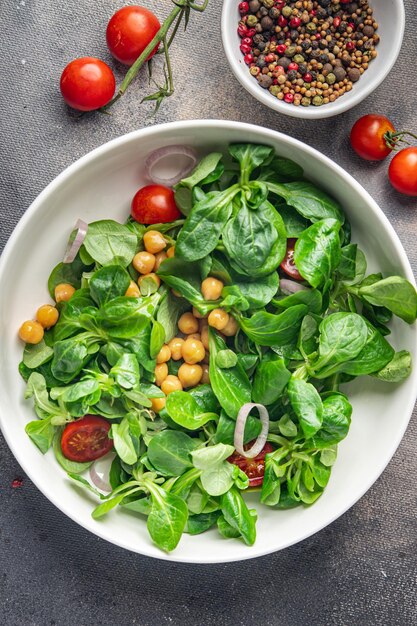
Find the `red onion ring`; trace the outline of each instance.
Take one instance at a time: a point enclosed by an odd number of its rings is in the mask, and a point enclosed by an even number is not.
[[[145,169],[147,177],[155,183],[169,186],[173,186],[188,175],[194,168],[197,162],[197,155],[195,150],[191,147],[180,145],[172,145],[154,151],[148,155],[145,161]],[[190,163],[181,168],[175,176],[167,177],[158,176],[153,173],[156,165],[164,158],[168,156],[179,156],[177,155],[189,157]]]
[[[101,490],[105,492],[111,492],[112,490],[108,477],[109,477],[110,467],[113,460],[115,456],[114,454],[110,454],[96,460],[90,467],[89,472],[91,480],[96,487]]]
[[[238,414],[234,434],[234,446],[237,452],[246,458],[255,458],[262,450],[266,442],[269,429],[269,415],[268,411],[264,405],[255,403],[246,403],[241,408]],[[250,413],[253,408],[257,408],[259,412],[259,416],[262,424],[261,432],[252,447],[248,450],[244,450],[244,432],[247,419]]]
[[[79,218],[74,226],[77,230],[74,240],[69,242],[67,246],[63,261],[63,263],[69,263],[73,262],[84,240],[87,233],[88,228],[88,224]]]
[[[280,282],[280,289],[284,294],[289,295],[293,294],[300,291],[308,290],[309,289],[305,286],[295,281],[294,281],[287,279],[281,279]]]

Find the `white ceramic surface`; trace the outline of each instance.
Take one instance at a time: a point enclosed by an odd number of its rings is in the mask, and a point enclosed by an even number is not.
[[[320,153],[293,138],[259,127],[227,121],[190,121],[163,125],[137,131],[114,140],[88,154],[59,175],[37,198],[18,224],[3,253],[0,263],[0,424],[9,446],[24,470],[46,497],[76,522],[103,538],[120,546],[149,556],[193,563],[211,563],[246,559],[279,550],[302,540],[326,526],[347,510],[368,490],[384,469],[399,444],[409,421],[417,391],[417,366],[407,381],[400,385],[388,385],[367,377],[352,383],[349,395],[354,407],[352,426],[347,439],[340,445],[339,456],[325,493],[312,507],[283,511],[275,511],[256,503],[257,496],[252,494],[249,499],[258,509],[257,540],[253,547],[247,547],[238,541],[222,539],[215,530],[196,537],[184,536],[176,550],[167,556],[150,542],[143,519],[122,510],[113,511],[101,521],[91,519],[94,497],[76,486],[69,480],[50,452],[44,457],[26,436],[23,426],[34,417],[32,402],[23,400],[24,384],[17,371],[23,347],[17,338],[17,329],[23,320],[32,317],[40,304],[49,301],[46,283],[51,268],[62,258],[68,236],[78,216],[87,221],[108,218],[124,221],[128,215],[131,199],[137,189],[144,184],[143,167],[145,156],[155,148],[182,143],[195,146],[201,155],[213,149],[224,150],[229,142],[244,141],[273,145],[278,153],[300,163],[311,180],[323,186],[342,203],[353,227],[353,239],[366,251],[370,269],[402,274],[413,281],[412,271],[400,241],[381,210],[360,185],[336,164]],[[395,319],[391,340],[397,349],[408,348],[416,356],[416,328]]]
[[[238,0],[223,0],[223,7],[221,23],[222,38],[225,53],[232,70],[242,86],[258,100],[275,111],[294,117],[309,119],[319,119],[337,115],[357,105],[379,86],[391,70],[400,52],[404,33],[405,19],[403,0],[369,0],[374,9],[374,16],[379,25],[378,33],[381,39],[377,47],[378,55],[370,64],[368,69],[354,86],[352,90],[335,101],[319,107],[311,106],[307,107],[291,105],[279,100],[268,91],[260,87],[255,78],[250,75],[248,67],[243,60],[243,56],[239,48],[241,40],[237,32],[237,26],[239,21]]]

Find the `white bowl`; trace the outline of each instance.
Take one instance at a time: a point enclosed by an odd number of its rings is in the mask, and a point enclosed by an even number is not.
[[[375,19],[379,24],[378,33],[381,39],[377,47],[378,55],[369,65],[369,69],[364,73],[358,82],[354,84],[352,90],[331,103],[317,107],[313,106],[305,107],[292,105],[279,100],[267,90],[260,87],[255,78],[250,75],[248,67],[243,60],[243,56],[239,48],[241,40],[237,32],[237,26],[239,21],[238,0],[223,0],[223,7],[221,21],[221,28],[223,44],[227,59],[234,74],[244,88],[253,96],[265,105],[278,112],[294,117],[309,119],[318,119],[330,117],[344,112],[358,104],[369,95],[381,84],[392,68],[397,58],[401,48],[405,24],[405,14],[403,0],[389,0],[381,2],[371,0],[371,4],[374,8]]]
[[[417,391],[417,366],[404,384],[389,386],[369,377],[355,381],[349,393],[354,409],[351,430],[346,440],[342,442],[329,484],[322,497],[312,507],[283,511],[275,511],[257,503],[257,495],[251,494],[250,499],[258,510],[257,541],[253,547],[248,547],[236,540],[225,540],[214,530],[199,536],[185,535],[175,551],[167,556],[151,543],[144,520],[119,509],[97,522],[90,517],[95,497],[74,485],[56,462],[51,451],[44,457],[26,435],[24,429],[26,423],[34,418],[32,402],[23,400],[24,384],[17,371],[23,348],[17,337],[17,329],[21,322],[34,314],[39,305],[49,301],[46,282],[51,268],[62,259],[68,235],[79,216],[87,221],[108,218],[124,221],[129,212],[131,198],[144,181],[144,159],[150,151],[171,144],[194,145],[200,153],[225,148],[229,142],[254,142],[271,144],[279,153],[300,163],[309,178],[323,187],[341,201],[352,224],[354,240],[366,251],[370,269],[402,274],[413,282],[412,271],[401,243],[387,219],[372,199],[356,181],[336,164],[312,148],[288,136],[255,126],[225,121],[192,121],[168,124],[134,132],[114,140],[86,155],[59,175],[37,198],[18,224],[3,253],[0,263],[0,341],[0,424],[9,446],[26,473],[49,500],[75,521],[97,535],[120,546],[146,555],[176,561],[199,563],[225,562],[255,557],[279,550],[304,539],[326,526],[352,506],[371,486],[382,472],[399,444],[409,421]],[[416,356],[416,328],[396,319],[392,326],[391,340],[397,349],[407,348]]]

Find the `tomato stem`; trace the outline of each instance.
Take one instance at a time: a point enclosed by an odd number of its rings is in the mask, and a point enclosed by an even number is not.
[[[162,41],[164,45],[164,50],[166,66],[168,74],[166,87],[161,89],[158,93],[160,101],[157,106],[159,106],[163,98],[172,95],[174,91],[172,69],[168,54],[168,50],[177,32],[183,18],[185,17],[185,25],[187,26],[190,10],[196,11],[200,13],[204,12],[208,5],[209,0],[204,0],[200,5],[190,0],[173,0],[175,6],[158,31],[150,42],[126,73],[125,77],[120,86],[118,92],[109,103],[100,109],[101,112],[105,111],[119,100],[128,88],[157,45]],[[177,21],[169,38],[167,39],[168,32],[173,24],[177,19]],[[159,99],[151,96],[149,99]]]
[[[397,144],[400,142],[405,142],[403,143],[410,144],[404,138],[404,136],[409,136],[416,140],[417,140],[417,135],[412,133],[409,131],[400,131],[396,132],[388,131],[383,135],[384,139],[387,146],[390,150],[398,150],[399,148]]]

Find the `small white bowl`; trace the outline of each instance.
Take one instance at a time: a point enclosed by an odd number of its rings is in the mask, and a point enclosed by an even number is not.
[[[198,536],[184,535],[174,553],[165,554],[152,544],[147,532],[145,520],[119,508],[98,522],[92,519],[91,512],[95,505],[95,497],[71,482],[50,450],[44,457],[27,436],[24,429],[27,422],[36,418],[31,400],[23,399],[25,386],[17,370],[22,354],[22,345],[16,334],[21,321],[32,317],[39,306],[50,300],[46,284],[50,271],[62,258],[68,237],[78,217],[88,222],[108,217],[123,222],[129,213],[131,199],[139,187],[145,184],[144,160],[151,151],[169,145],[184,144],[194,146],[200,155],[215,150],[226,151],[228,143],[239,142],[263,143],[273,146],[280,155],[291,158],[303,167],[308,178],[325,189],[341,202],[352,225],[353,238],[367,254],[369,272],[399,273],[413,282],[413,275],[403,247],[385,215],[364,189],[338,165],[314,149],[288,136],[260,127],[229,121],[192,121],[161,125],[134,132],[116,139],[89,153],[64,171],[39,195],[18,224],[7,245],[0,260],[0,425],[9,447],[26,473],[47,498],[73,520],[93,533],[119,546],[145,555],[173,561],[197,563],[215,563],[248,559],[279,550],[304,539],[328,525],[354,504],[375,482],[393,455],[406,429],[417,393],[417,340],[416,325],[409,326],[397,318],[393,322],[390,340],[397,350],[405,348],[412,352],[415,364],[411,376],[400,385],[388,385],[370,377],[360,378],[350,385],[349,396],[354,408],[350,434],[341,444],[329,484],[323,495],[313,506],[277,511],[259,504],[259,494],[248,494],[248,502],[258,510],[257,541],[251,548],[236,540],[225,540],[214,530]],[[386,512],[380,510],[381,521]]]
[[[244,62],[242,53],[239,48],[241,41],[236,29],[239,21],[238,0],[223,0],[223,7],[221,21],[221,28],[223,44],[227,59],[234,74],[244,88],[258,100],[275,111],[294,117],[306,119],[319,119],[334,116],[344,112],[357,105],[375,90],[384,80],[392,68],[397,58],[401,48],[405,24],[405,14],[403,0],[389,0],[381,2],[370,0],[374,10],[375,18],[379,25],[378,32],[380,36],[380,41],[377,47],[378,56],[369,64],[369,68],[353,86],[352,90],[331,103],[317,107],[313,106],[306,107],[289,104],[279,100],[268,91],[260,86],[254,77],[250,75],[248,67]]]

